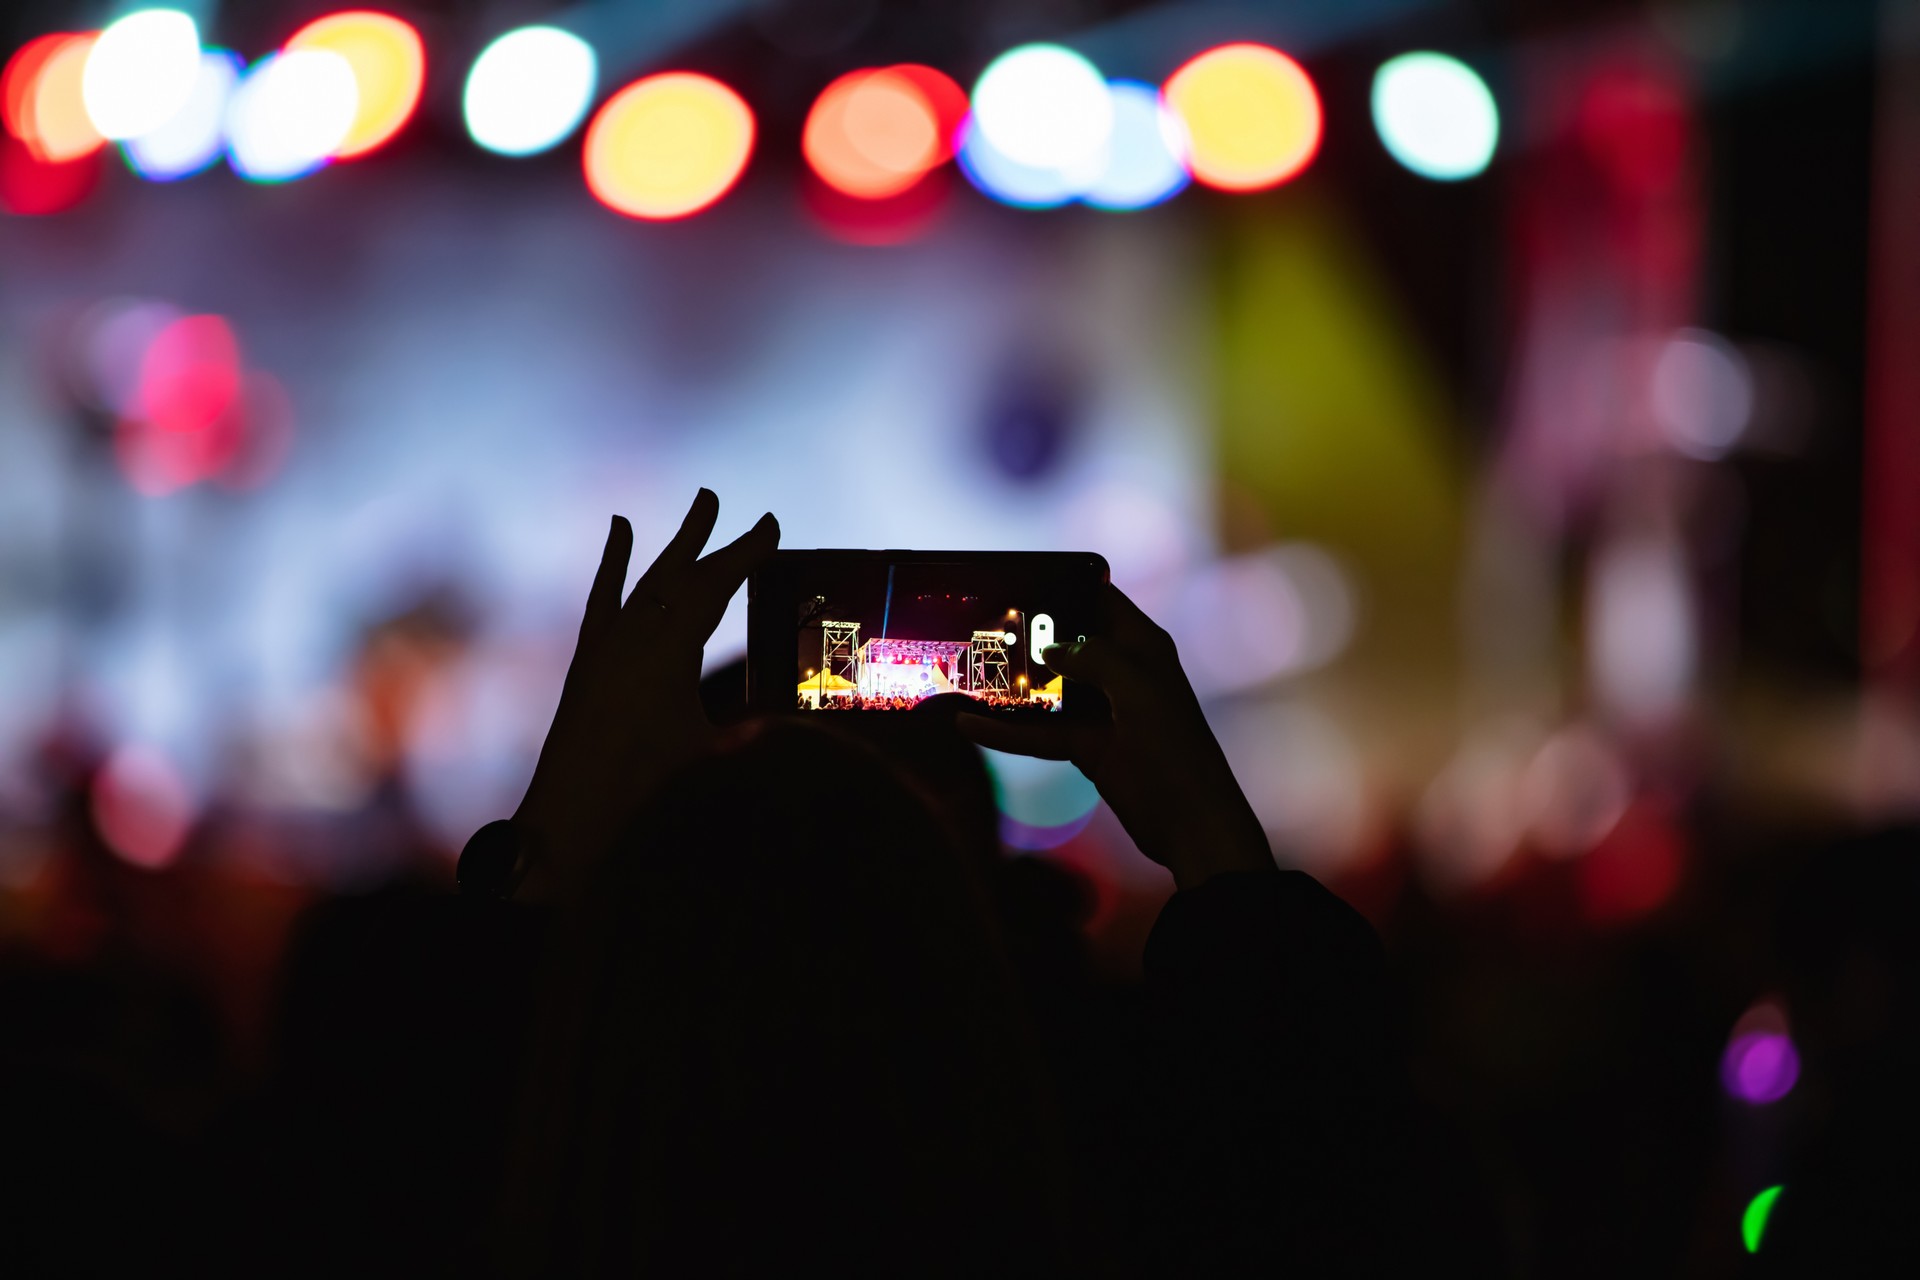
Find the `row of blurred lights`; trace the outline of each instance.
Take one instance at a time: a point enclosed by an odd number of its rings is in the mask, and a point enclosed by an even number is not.
[[[1105,78],[1087,58],[1055,44],[1025,44],[993,60],[968,94],[942,72],[916,64],[860,70],[837,78],[818,96],[804,126],[802,149],[814,173],[837,193],[864,202],[902,197],[951,158],[984,193],[1011,205],[1040,209],[1077,201],[1116,211],[1157,205],[1193,181],[1233,193],[1271,188],[1302,172],[1320,148],[1320,99],[1306,71],[1279,50],[1241,42],[1212,49],[1183,64],[1162,86]],[[1,76],[5,127],[39,167],[75,165],[114,141],[135,173],[159,182],[199,173],[225,155],[233,170],[255,182],[283,182],[376,150],[402,128],[418,106],[427,75],[424,46],[413,26],[389,14],[356,10],[318,18],[250,67],[233,51],[202,47],[195,21],[179,9],[153,8],[128,14],[98,32],[43,35],[18,51]],[[621,213],[644,219],[682,218],[714,203],[740,178],[755,144],[754,114],[734,90],[704,75],[667,71],[628,84],[603,103],[585,130],[584,167],[592,194]],[[586,120],[599,88],[597,57],[586,41],[555,26],[525,26],[502,35],[485,48],[468,72],[462,101],[466,127],[476,144],[504,156],[529,156],[559,146]],[[1374,76],[1374,121],[1388,152],[1414,172],[1441,181],[1471,177],[1487,167],[1499,138],[1498,111],[1484,81],[1463,62],[1423,51],[1389,59]],[[43,186],[79,199],[86,186],[48,176]],[[49,212],[63,201],[49,196],[16,211]]]

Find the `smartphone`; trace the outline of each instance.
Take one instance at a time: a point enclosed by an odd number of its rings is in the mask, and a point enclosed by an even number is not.
[[[749,580],[748,703],[758,713],[897,715],[938,694],[958,693],[974,699],[979,710],[997,716],[1105,716],[1105,698],[1047,668],[1043,655],[1048,645],[1080,639],[1099,630],[1108,566],[1102,556],[1081,552],[997,552],[821,549],[779,551]]]

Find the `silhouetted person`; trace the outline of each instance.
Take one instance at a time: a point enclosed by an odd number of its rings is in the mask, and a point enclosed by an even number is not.
[[[391,938],[333,972],[374,974],[392,956],[390,993],[342,1003],[335,1044],[310,1043],[289,1067],[307,1083],[279,1095],[294,1113],[341,1072],[313,1072],[315,1061],[379,1062],[385,1044],[422,1046],[449,1087],[408,1105],[424,1074],[413,1064],[373,1124],[332,1103],[315,1126],[336,1156],[363,1135],[377,1185],[399,1191],[416,1172],[450,1177],[449,1187],[413,1197],[415,1242],[514,1273],[991,1272],[1390,1274],[1400,1269],[1411,1190],[1399,1152],[1405,1101],[1386,1021],[1378,945],[1362,920],[1305,875],[1279,870],[1162,632],[1115,590],[1099,636],[1048,651],[1047,665],[1106,694],[1110,722],[1013,724],[963,713],[959,731],[993,748],[1070,759],[1094,782],[1141,850],[1170,870],[1178,888],[1148,942],[1142,1000],[1080,1047],[1104,1054],[1099,1124],[1074,1106],[1092,1086],[1057,1069],[1071,1057],[1041,1050],[1006,948],[1008,918],[977,803],[917,785],[910,751],[893,760],[825,725],[714,726],[699,697],[700,651],[737,587],[778,540],[770,516],[737,542],[700,559],[718,504],[702,490],[683,527],[622,602],[631,530],[616,518],[553,725],[525,800],[511,823],[477,835],[468,856],[518,902],[450,902],[413,943]],[[434,1148],[446,1121],[468,1116],[456,1161]],[[471,1196],[470,1231],[450,1228],[446,1202]],[[398,1024],[416,1000],[422,1015],[410,1034]],[[352,1185],[329,1209],[353,1217]],[[1037,1005],[1057,1019],[1062,988]],[[492,957],[462,974],[459,955]]]

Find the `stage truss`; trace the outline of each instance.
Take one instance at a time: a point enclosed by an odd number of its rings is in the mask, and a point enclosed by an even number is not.
[[[822,649],[820,670],[830,676],[838,676],[857,683],[859,660],[859,642],[858,635],[860,624],[856,622],[822,621]]]
[[[976,630],[969,646],[971,653],[971,670],[969,674],[969,691],[979,694],[993,694],[1011,695],[1009,666],[1005,645],[1006,633],[998,630]]]

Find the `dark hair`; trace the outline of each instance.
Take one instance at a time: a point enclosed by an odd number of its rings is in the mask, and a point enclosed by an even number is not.
[[[538,1047],[517,1193],[537,1270],[631,1273],[650,1264],[695,1264],[702,1271],[791,1269],[797,1262],[914,1273],[1053,1268],[1060,1198],[1047,1108],[978,875],[927,803],[885,759],[830,730],[792,724],[745,728],[718,756],[696,764],[664,790],[597,878],[557,975],[549,1029]]]

